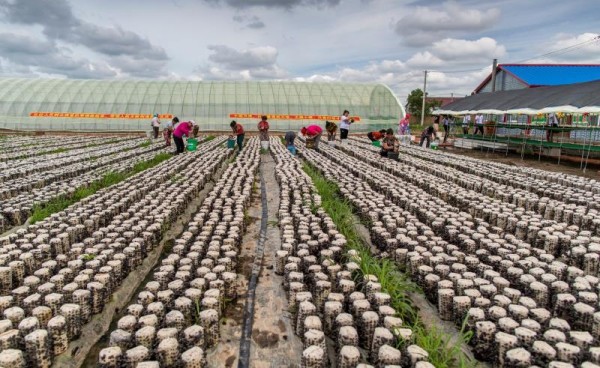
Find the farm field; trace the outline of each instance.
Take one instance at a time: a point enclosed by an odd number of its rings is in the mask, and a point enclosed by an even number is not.
[[[598,301],[600,261],[600,181],[592,178],[415,147],[402,146],[398,161],[382,158],[368,140],[355,137],[334,146],[322,142],[318,150],[309,149],[297,138],[297,156],[291,155],[279,137],[271,137],[266,150],[256,136],[247,139],[241,152],[227,147],[226,136],[200,138],[197,151],[174,156],[161,140],[127,137],[46,137],[5,137],[0,144],[0,367],[308,367],[594,367],[600,365],[600,314]]]

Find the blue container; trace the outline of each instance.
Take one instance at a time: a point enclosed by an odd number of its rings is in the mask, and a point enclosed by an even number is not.
[[[227,147],[228,149],[232,149],[235,148],[236,141],[233,139],[229,139],[227,142]]]
[[[287,148],[290,152],[292,155],[296,155],[296,147],[292,145],[288,146]]]

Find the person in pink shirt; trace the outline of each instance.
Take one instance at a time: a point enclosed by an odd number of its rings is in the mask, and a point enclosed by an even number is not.
[[[192,120],[188,121],[178,124],[173,133],[173,139],[176,146],[176,150],[175,155],[179,154],[184,152],[184,147],[183,136],[190,136],[190,132],[195,122]]]
[[[311,139],[314,140],[314,148],[317,149],[322,135],[323,130],[320,126],[316,125],[311,125],[307,127],[302,127],[301,132],[307,139]]]

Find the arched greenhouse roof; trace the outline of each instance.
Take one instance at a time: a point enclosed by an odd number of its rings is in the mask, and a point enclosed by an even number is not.
[[[404,114],[404,109],[390,89],[383,84],[318,83],[275,81],[159,81],[137,80],[91,80],[0,78],[0,128],[36,130],[136,131],[149,129],[149,121],[152,114],[159,113],[164,120],[176,115],[182,120],[193,119],[200,124],[201,130],[229,130],[229,121],[234,119],[247,126],[248,131],[256,128],[257,116],[268,115],[272,130],[295,130],[307,124],[322,123],[326,120],[336,120],[345,108],[361,120],[353,130],[364,131],[395,125]]]

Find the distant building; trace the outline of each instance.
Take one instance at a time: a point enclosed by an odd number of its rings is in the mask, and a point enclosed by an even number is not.
[[[496,69],[495,91],[501,91],[512,90],[545,86],[553,86],[600,80],[600,65],[596,64],[499,64]],[[492,92],[492,83],[491,85],[492,73],[474,90],[475,94],[488,92]]]
[[[426,99],[427,102],[433,101],[437,101],[441,102],[440,107],[443,107],[449,104],[459,100],[463,98],[464,97],[440,97],[430,96],[432,97],[427,96]]]

